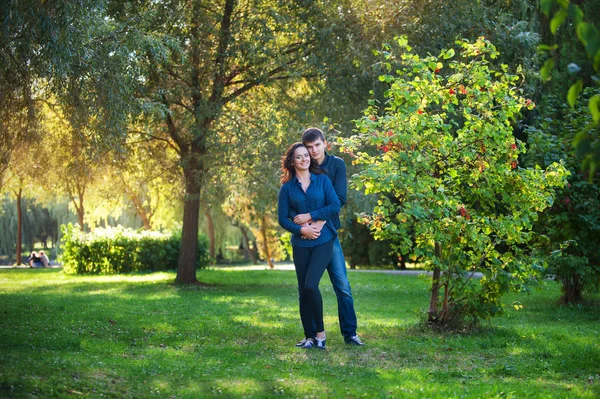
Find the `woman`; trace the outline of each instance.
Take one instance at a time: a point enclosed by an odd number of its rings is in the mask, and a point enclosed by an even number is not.
[[[44,251],[40,251],[38,256],[39,256],[40,259],[42,264],[43,264],[43,267],[50,267],[49,260],[48,256],[46,255]]]
[[[302,143],[298,142],[291,145],[282,158],[282,186],[279,193],[278,215],[280,226],[292,233],[293,258],[298,282],[300,309],[300,315],[305,335],[305,341],[300,347],[307,349],[313,348],[326,349],[326,337],[323,319],[323,303],[319,288],[319,282],[332,257],[333,243],[337,233],[331,221],[340,211],[340,202],[328,176],[318,174],[318,165],[310,156],[306,147]],[[298,215],[310,214],[312,221],[322,220],[326,222],[320,231],[317,227],[310,225],[297,225],[289,218],[291,211]],[[316,335],[312,331],[313,319],[316,324]]]

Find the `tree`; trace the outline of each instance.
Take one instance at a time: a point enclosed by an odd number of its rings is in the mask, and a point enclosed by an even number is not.
[[[563,294],[561,299],[562,303],[578,303],[582,301],[584,292],[597,287],[600,281],[600,203],[600,188],[597,178],[591,177],[581,171],[581,159],[577,157],[577,149],[573,146],[572,137],[584,128],[593,140],[597,140],[600,135],[600,128],[591,123],[592,116],[586,106],[590,96],[597,94],[599,89],[588,88],[577,101],[573,109],[562,100],[562,96],[547,96],[545,108],[534,125],[527,128],[529,150],[525,161],[530,165],[538,165],[545,167],[558,160],[563,160],[570,173],[568,184],[557,192],[557,200],[550,209],[546,210],[536,225],[536,229],[548,239],[542,241],[544,250],[549,257],[548,274],[561,283]]]
[[[552,70],[559,65],[566,68],[569,72],[561,71],[563,76],[574,75],[579,75],[578,80],[569,87],[567,95],[567,100],[571,108],[575,107],[576,101],[584,87],[595,84],[600,85],[600,78],[597,74],[600,70],[600,32],[597,27],[599,23],[597,9],[599,2],[584,2],[580,5],[572,3],[568,0],[540,0],[540,8],[546,17],[552,17],[549,23],[551,34],[557,35],[562,24],[572,27],[578,40],[573,40],[573,32],[563,33],[559,40],[573,45],[573,48],[577,48],[577,42],[585,48],[585,54],[590,62],[588,67],[584,66],[585,60],[580,56],[574,60],[569,57],[560,59],[557,45],[542,45],[541,49],[549,52],[552,56],[547,59],[540,72],[543,79],[548,81],[552,76]],[[589,135],[589,130],[600,123],[600,94],[594,94],[588,100],[588,108],[592,118],[589,126],[583,128],[574,136],[574,142],[578,149],[579,153],[583,155],[582,163],[583,169],[589,169],[590,180],[594,176],[600,164],[600,141]],[[573,50],[565,50],[569,53]],[[573,56],[572,52],[569,56]]]
[[[36,191],[40,189],[35,183],[42,173],[41,163],[39,158],[34,156],[31,148],[25,146],[25,143],[22,143],[15,148],[12,148],[8,165],[10,165],[5,172],[6,180],[3,189],[14,195],[16,210],[16,240],[15,257],[17,266],[22,263],[22,249],[23,237],[24,211],[23,207],[25,198],[30,198],[35,197]]]
[[[71,105],[67,113],[73,116],[76,109],[79,115],[87,115],[80,121],[93,121],[103,130],[95,129],[94,148],[107,141],[119,131],[131,107],[124,90],[131,82],[121,78],[128,76],[117,71],[122,65],[123,57],[115,57],[114,47],[125,49],[123,37],[115,37],[116,28],[108,23],[104,17],[104,3],[85,0],[75,2],[60,0],[50,2],[42,0],[22,1],[5,1],[0,4],[1,23],[0,28],[0,59],[3,67],[0,76],[1,105],[0,110],[0,185],[12,149],[24,143],[33,143],[39,125],[41,105],[51,97],[51,93],[62,94],[62,106]]]
[[[363,168],[352,180],[353,186],[370,194],[378,194],[379,200],[372,214],[362,214],[359,219],[369,225],[377,239],[392,239],[394,247],[402,253],[413,253],[424,258],[426,266],[433,271],[431,299],[428,314],[430,323],[441,328],[451,328],[500,314],[503,310],[500,298],[506,291],[523,289],[534,275],[539,275],[539,263],[532,259],[532,223],[542,211],[552,204],[555,188],[564,184],[565,168],[555,163],[545,170],[519,168],[517,156],[525,151],[524,145],[513,137],[513,125],[521,110],[534,104],[519,95],[518,77],[509,73],[506,65],[499,71],[490,69],[490,60],[498,56],[495,46],[480,37],[475,43],[457,42],[461,52],[456,56],[454,49],[444,50],[439,57],[430,56],[422,59],[412,52],[405,39],[397,40],[402,55],[397,58],[389,45],[381,53],[387,73],[380,78],[387,86],[385,107],[382,113],[373,99],[357,125],[358,134],[342,141],[345,148]],[[476,282],[472,277],[477,270],[485,275]]]
[[[204,183],[203,178],[217,156],[213,151],[222,138],[215,129],[215,123],[225,114],[227,105],[256,88],[280,80],[292,79],[298,76],[315,74],[315,50],[331,39],[325,36],[325,29],[331,29],[331,22],[328,18],[339,19],[330,3],[312,2],[309,7],[300,2],[284,2],[264,1],[254,2],[227,0],[220,3],[172,0],[142,4],[131,2],[112,2],[109,10],[116,20],[122,21],[136,14],[140,19],[137,28],[149,36],[159,38],[161,46],[148,46],[135,52],[134,60],[137,64],[132,69],[139,72],[137,80],[143,83],[137,95],[147,104],[152,105],[163,119],[166,132],[178,150],[185,181],[185,195],[181,255],[176,281],[184,283],[196,283],[195,264],[201,189]]]
[[[175,162],[177,155],[169,142],[158,140],[153,136],[153,131],[156,127],[155,121],[149,121],[141,118],[130,126],[128,136],[118,149],[106,155],[109,160],[106,170],[112,184],[103,187],[102,194],[105,198],[115,197],[115,193],[123,196],[123,205],[132,207],[134,212],[140,220],[145,230],[152,230],[158,227],[171,227],[169,221],[174,218],[170,214],[182,197],[181,178]]]

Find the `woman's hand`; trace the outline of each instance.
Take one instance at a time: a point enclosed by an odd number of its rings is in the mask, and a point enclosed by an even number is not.
[[[298,215],[294,217],[294,223],[299,225],[303,225],[306,223],[310,222],[312,219],[309,212],[304,214],[298,214]]]
[[[303,237],[303,238],[310,239],[317,239],[320,235],[320,229],[315,226],[306,226],[301,228],[301,233]]]

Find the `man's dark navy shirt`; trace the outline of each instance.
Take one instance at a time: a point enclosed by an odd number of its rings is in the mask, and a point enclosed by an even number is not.
[[[323,174],[310,174],[310,183],[305,193],[300,182],[295,175],[290,181],[283,184],[279,192],[278,211],[279,224],[285,229],[292,233],[292,237],[291,241],[293,245],[301,247],[313,247],[330,241],[337,236],[337,232],[334,222],[335,217],[339,221],[340,202],[331,182],[328,177]],[[291,213],[299,214],[310,213],[312,220],[327,220],[318,239],[312,240],[301,238],[301,226],[294,223],[290,216]]]
[[[346,167],[345,163],[341,158],[325,153],[325,159],[319,166],[325,173],[331,181],[340,202],[340,207],[342,207],[346,204],[347,192]],[[341,228],[340,218],[339,220],[339,213],[333,220],[334,227],[337,229]]]

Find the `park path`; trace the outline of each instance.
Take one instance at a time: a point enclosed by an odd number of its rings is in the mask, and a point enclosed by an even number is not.
[[[217,265],[211,266],[207,269],[220,270],[229,270],[258,271],[263,270],[294,271],[294,265],[290,262],[279,262],[281,263],[276,263],[274,269],[270,269],[267,264],[238,266],[222,265]],[[348,272],[353,273],[377,273],[414,276],[422,274],[430,274],[431,272],[423,270],[408,269],[406,270],[394,270],[352,269],[348,269]],[[11,269],[15,268],[22,269],[29,269],[29,266],[18,266],[0,265],[0,269]],[[482,274],[478,272],[472,276],[476,278],[481,278]],[[61,266],[57,265],[53,265],[49,268],[60,268]]]
[[[274,269],[270,269],[267,264],[240,266],[219,265],[210,267],[210,269],[219,270],[271,270],[292,271],[294,270],[294,266],[292,262],[280,262],[275,264]],[[409,275],[415,276],[422,274],[431,274],[431,272],[424,270],[406,269],[408,270],[389,270],[357,269],[346,269],[351,273],[381,273],[386,274]],[[483,277],[482,273],[476,272],[472,277],[479,278]]]

